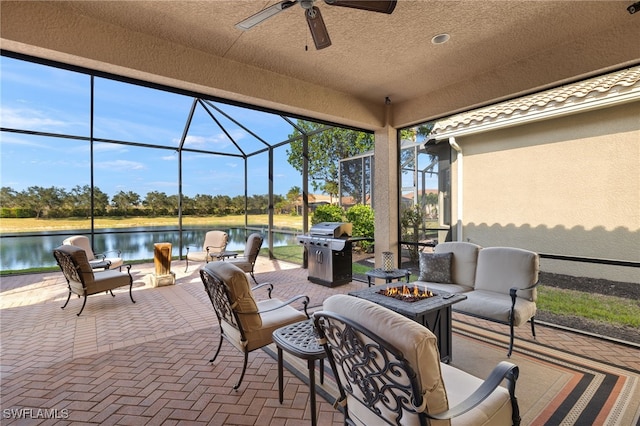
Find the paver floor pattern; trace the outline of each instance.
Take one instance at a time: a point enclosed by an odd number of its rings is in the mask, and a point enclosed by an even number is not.
[[[217,346],[219,335],[217,320],[199,277],[199,265],[184,273],[184,262],[173,262],[172,269],[177,275],[177,285],[153,288],[149,285],[148,275],[153,273],[153,264],[133,265],[135,305],[130,301],[127,288],[114,291],[115,297],[105,294],[90,296],[81,317],[77,317],[82,301],[74,296],[64,310],[60,309],[67,297],[66,283],[61,272],[4,277],[0,285],[1,369],[1,408],[65,409],[69,419],[45,421],[41,424],[83,422],[109,424],[215,424],[284,425],[309,424],[308,387],[285,369],[285,392],[283,405],[278,402],[276,361],[262,351],[252,351],[242,387],[236,392],[231,389],[242,368],[242,354],[225,341],[215,364],[208,363]],[[366,283],[356,281],[334,288],[308,283],[306,270],[290,264],[259,258],[256,276],[259,282],[274,282],[274,296],[284,300],[298,294],[310,296],[310,312],[319,308],[328,296],[365,287]],[[537,342],[640,371],[640,350],[538,325]],[[342,416],[326,401],[318,399],[318,422],[322,425],[342,425]],[[462,320],[484,326],[506,334],[506,326],[456,314],[453,321]],[[531,339],[529,326],[517,328],[516,351],[519,339]],[[257,298],[266,298],[266,292],[257,294]]]

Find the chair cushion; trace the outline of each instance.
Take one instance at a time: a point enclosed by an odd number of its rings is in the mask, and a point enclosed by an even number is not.
[[[275,330],[281,327],[308,319],[305,314],[289,305],[285,305],[272,311],[261,313],[262,326],[260,329],[245,333],[248,341],[246,349],[249,351],[271,344],[273,341],[272,335]],[[277,306],[282,305],[282,301],[278,299],[268,299],[263,301],[258,301],[258,307],[261,312],[268,310]]]
[[[512,407],[508,391],[505,387],[500,386],[485,400],[477,407],[470,411],[462,415],[451,420],[451,424],[455,426],[462,425],[512,425]],[[441,364],[442,375],[450,406],[454,407],[470,396],[472,392],[478,388],[483,382],[483,380],[447,364]]]
[[[212,231],[208,231],[205,235],[205,239],[203,245],[203,251],[206,255],[207,247],[209,247],[209,253],[219,253],[225,251],[228,241],[228,237],[227,233],[219,230]]]
[[[105,271],[94,272],[94,282],[92,286],[88,287],[87,294],[94,294],[124,286],[129,286],[131,282],[129,275],[127,273],[116,270],[105,270]]]
[[[451,272],[452,283],[473,287],[475,282],[476,269],[478,254],[481,247],[475,244],[467,242],[444,242],[437,245],[434,249],[435,253],[444,253],[449,252],[453,253]]]
[[[71,245],[76,246],[82,248],[86,252],[87,258],[90,261],[94,260],[95,256],[91,246],[89,238],[85,236],[73,236],[68,238],[63,241],[63,245]]]
[[[477,289],[471,292],[465,294],[468,298],[453,305],[453,310],[464,312],[468,312],[481,317],[487,318],[505,323],[508,323],[511,309],[511,299],[510,295],[496,292]],[[523,298],[517,297],[514,309],[514,325],[519,326],[525,323],[536,314],[536,303]]]
[[[207,260],[211,260],[211,258],[207,259],[208,253],[203,251],[189,251],[186,256],[187,260],[198,261],[203,262]]]
[[[77,267],[77,278],[84,282],[84,286],[91,288],[94,282],[94,275],[93,270],[87,258],[87,255],[85,250],[79,246],[63,244],[55,249],[68,256]],[[74,278],[74,271],[63,271],[63,272],[70,282],[73,292],[77,294],[84,294],[83,283]]]
[[[511,287],[525,288],[534,284],[538,281],[539,263],[539,258],[536,253],[519,248],[503,247],[489,247],[481,250],[478,256],[478,265],[476,275],[475,289],[497,292],[508,295]],[[536,289],[518,292],[519,297],[535,302],[537,298]]]
[[[252,272],[253,270],[253,265],[249,260],[249,259],[243,256],[239,256],[235,258],[224,259],[225,262],[233,264],[239,268],[244,272]]]
[[[229,262],[219,262],[210,262],[204,267],[226,284],[229,290],[231,299],[232,306],[237,312],[243,328],[245,332],[256,330],[262,327],[262,321],[258,311],[258,307],[251,290],[249,283],[245,274],[241,269]]]
[[[453,255],[450,251],[446,253],[420,253],[419,258],[419,263],[420,271],[418,280],[423,281],[437,283],[451,283],[451,268]]]
[[[346,295],[334,295],[325,300],[323,309],[337,314],[360,324],[401,351],[416,373],[418,382],[426,400],[427,411],[437,413],[448,409],[448,402],[441,375],[440,362],[436,338],[427,328],[395,312],[369,301]],[[348,401],[349,412],[364,422],[369,418],[369,410],[357,404],[352,404]]]

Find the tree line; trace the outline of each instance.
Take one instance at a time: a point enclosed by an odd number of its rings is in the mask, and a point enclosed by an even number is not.
[[[0,218],[24,218],[28,217],[43,218],[90,217],[92,213],[92,204],[91,187],[78,185],[69,190],[54,186],[48,187],[32,186],[22,191],[16,191],[10,187],[1,187],[0,192]],[[97,187],[93,187],[93,216],[151,216],[178,215],[178,194],[171,195],[158,191],[150,191],[143,197],[132,191],[121,191],[111,197]],[[182,213],[186,215],[212,215],[221,216],[245,213],[245,197],[221,195],[198,194],[193,197],[182,195]],[[296,214],[295,204],[300,194],[300,187],[293,187],[286,196],[274,195],[274,206],[276,213],[287,214]],[[268,213],[269,199],[268,194],[252,195],[247,197],[247,214],[264,214]]]

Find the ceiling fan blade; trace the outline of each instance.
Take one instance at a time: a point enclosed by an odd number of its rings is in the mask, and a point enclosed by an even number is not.
[[[328,0],[324,0],[328,5],[346,7],[362,10],[390,14],[394,11],[398,0]]]
[[[331,46],[331,41],[328,32],[319,9],[315,6],[310,9],[305,10],[305,14],[313,40],[317,50],[318,50]]]
[[[243,30],[247,30],[257,25],[280,12],[290,7],[298,2],[298,0],[284,0],[262,10],[238,23],[234,26],[238,29]]]

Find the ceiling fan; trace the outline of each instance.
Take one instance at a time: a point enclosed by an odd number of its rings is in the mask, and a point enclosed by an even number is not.
[[[303,8],[316,49],[321,49],[331,46],[331,41],[327,29],[325,25],[319,8],[313,5],[315,0],[283,0],[258,12],[235,25],[236,28],[243,30],[248,30],[273,16],[298,3]],[[394,11],[397,0],[323,0],[327,5],[345,7],[368,11],[390,14]]]

